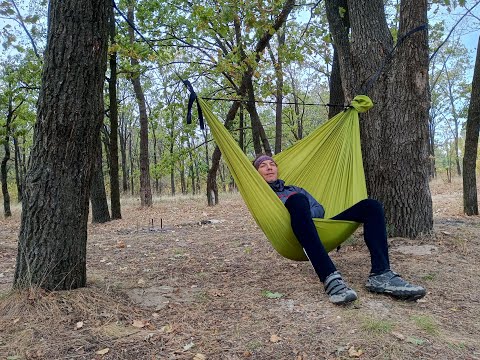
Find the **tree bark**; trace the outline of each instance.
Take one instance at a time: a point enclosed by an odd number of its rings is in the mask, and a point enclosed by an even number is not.
[[[107,222],[111,220],[108,207],[107,198],[105,187],[102,166],[102,146],[101,141],[99,136],[97,147],[97,152],[92,178],[92,182],[90,191],[90,195],[92,212],[92,223],[103,223]]]
[[[140,198],[142,207],[148,207],[152,205],[152,197],[150,179],[149,159],[148,138],[148,118],[146,110],[146,105],[144,93],[140,82],[139,63],[138,59],[134,56],[132,56],[130,62],[135,71],[131,76],[131,80],[134,90],[139,110],[140,120]],[[133,5],[129,5],[127,13],[127,17],[131,24],[134,24],[134,12]],[[128,29],[130,40],[130,44],[133,46],[135,39],[134,29],[129,25]]]
[[[219,201],[218,196],[218,187],[216,181],[216,177],[219,166],[221,155],[221,151],[217,145],[212,155],[212,163],[207,175],[207,202],[209,206],[217,205]],[[231,106],[225,120],[224,125],[227,129],[230,129],[237,112],[241,105],[241,101],[234,101]]]
[[[344,109],[340,106],[335,105],[343,105],[345,102],[345,97],[343,91],[341,80],[340,68],[339,63],[338,55],[335,45],[334,47],[334,54],[333,58],[332,69],[329,81],[329,103],[331,106],[329,107],[328,118],[331,118],[342,111]]]
[[[119,178],[119,167],[118,144],[118,114],[117,91],[117,51],[112,51],[109,57],[110,73],[109,84],[110,130],[109,138],[110,172],[110,189],[111,211],[111,219],[121,219],[120,187]],[[116,32],[114,8],[112,0],[110,10],[109,31],[110,41],[111,45],[115,45],[115,36]]]
[[[129,189],[129,181],[128,183],[129,178],[128,174],[127,157],[127,131],[126,126],[122,120],[119,131],[120,149],[121,156],[122,176],[122,189],[125,194]]]
[[[476,168],[478,144],[478,140],[480,128],[480,37],[479,37],[477,49],[476,58],[472,83],[472,89],[466,124],[466,129],[465,146],[463,162],[463,194],[464,212],[468,215],[478,215],[477,185],[476,180]]]
[[[10,205],[10,197],[8,189],[8,173],[7,164],[10,159],[10,125],[13,117],[12,100],[9,96],[9,103],[8,110],[5,127],[4,148],[4,156],[1,162],[0,167],[0,176],[2,191],[4,207],[4,216],[8,217],[12,216]]]
[[[110,2],[106,0],[90,0],[86,1],[72,0],[51,0],[49,7],[47,42],[33,143],[26,179],[16,269],[14,280],[14,287],[26,287],[34,285],[50,290],[65,290],[86,286],[86,249],[89,191],[98,138],[104,114],[103,89],[107,58],[107,33]]]
[[[22,159],[17,137],[13,137],[14,149],[15,174],[17,189],[17,196],[18,202],[21,202],[22,198],[24,177]]]
[[[393,49],[393,39],[387,25],[382,0],[347,1],[351,35],[342,22],[334,0],[326,0],[329,21],[339,57],[343,89],[347,102],[357,94],[367,92],[375,104],[374,108],[362,116],[361,127],[363,158],[369,196],[379,200],[384,204],[389,234],[393,236],[415,237],[431,231],[433,224],[432,204],[429,186],[428,121],[429,99],[428,78],[428,48],[426,30],[418,31],[405,38],[393,54],[393,58],[388,58]],[[400,16],[399,39],[409,31],[421,25],[427,24],[427,1],[402,0]],[[382,73],[377,77],[378,72],[385,64]]]

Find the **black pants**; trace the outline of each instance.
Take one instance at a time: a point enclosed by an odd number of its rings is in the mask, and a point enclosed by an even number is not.
[[[366,199],[361,201],[332,218],[338,220],[348,220],[363,223],[364,229],[364,239],[370,253],[371,261],[371,272],[376,274],[384,272],[390,268],[389,262],[387,238],[383,207],[380,202],[370,199]],[[302,194],[294,194],[288,198],[285,204],[290,214],[291,220],[291,224],[293,231],[308,257],[321,281],[324,282],[327,276],[337,270],[320,240],[319,236],[311,216],[309,203],[307,198]]]

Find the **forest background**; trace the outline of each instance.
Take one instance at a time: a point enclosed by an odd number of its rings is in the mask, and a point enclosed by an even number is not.
[[[136,5],[119,2],[109,50],[110,62],[116,69],[116,80],[111,75],[111,68],[105,83],[105,120],[101,132],[103,153],[95,183],[100,199],[105,188],[108,193],[119,188],[123,196],[140,197],[142,204],[151,204],[150,196],[140,192],[151,191],[156,195],[194,194],[207,193],[209,205],[218,202],[216,183],[206,191],[208,173],[212,171],[212,156],[215,146],[207,129],[200,131],[196,124],[185,125],[188,93],[179,79],[189,79],[201,96],[225,99],[210,102],[220,117],[226,114],[235,95],[228,83],[238,77],[242,70],[229,46],[228,27],[231,4],[215,2],[189,6],[181,1],[164,3],[140,1]],[[293,9],[286,24],[279,33],[273,36],[263,59],[255,70],[254,84],[259,116],[272,152],[278,152],[309,133],[328,117],[329,87],[334,55],[324,6],[299,2]],[[430,57],[429,70],[431,102],[429,118],[431,177],[443,176],[451,182],[452,176],[461,176],[465,125],[470,98],[474,56],[473,39],[478,38],[479,20],[475,13],[476,2],[433,1],[429,6],[429,37]],[[32,140],[42,64],[42,53],[46,43],[47,3],[38,1],[5,1],[1,4],[2,34],[1,108],[0,126],[4,214],[8,216],[8,200],[20,201]],[[246,2],[238,9],[245,16],[243,34],[246,46],[253,46],[255,35],[269,23],[277,9]],[[230,127],[239,144],[251,158],[256,152],[249,113],[241,110]],[[387,0],[385,7],[388,22],[394,37],[399,22],[399,2]],[[112,135],[109,84],[117,82],[118,127]],[[224,162],[219,161],[219,189],[227,191],[234,186]],[[276,139],[277,92],[280,81],[282,88],[281,139]],[[118,179],[112,178],[111,159],[116,155],[120,166]],[[142,164],[141,156],[142,120],[148,149]],[[118,200],[114,199],[112,217],[119,217]],[[152,190],[141,189],[142,174],[147,180]],[[104,210],[99,216],[99,222],[110,217]],[[136,31],[126,22],[127,14]],[[144,100],[139,108],[137,100],[142,96]],[[117,64],[111,63],[114,55]]]

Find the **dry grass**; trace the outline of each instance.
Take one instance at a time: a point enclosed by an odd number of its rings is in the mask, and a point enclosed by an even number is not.
[[[428,296],[416,303],[403,302],[365,292],[363,285],[369,268],[368,253],[360,238],[353,241],[332,256],[349,283],[359,293],[360,299],[350,306],[337,307],[329,303],[310,265],[305,262],[296,263],[282,258],[273,250],[255,224],[238,195],[223,195],[220,206],[208,208],[203,197],[161,197],[151,209],[142,210],[133,198],[123,202],[123,219],[100,225],[89,225],[88,261],[88,288],[71,291],[47,293],[40,290],[11,291],[19,223],[19,209],[14,209],[14,217],[0,222],[0,359],[309,359],[480,359],[480,295],[476,290],[480,277],[477,265],[480,259],[479,218],[462,216],[461,182],[457,179],[451,184],[438,180],[431,184],[434,202],[435,228],[433,234],[414,240],[399,238],[390,239],[392,263],[395,269],[407,278],[428,287]],[[268,298],[268,292],[276,294],[278,298]],[[220,222],[207,223],[210,218]]]

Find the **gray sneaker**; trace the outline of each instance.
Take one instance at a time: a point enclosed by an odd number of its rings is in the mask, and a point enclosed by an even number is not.
[[[337,305],[345,304],[353,301],[357,299],[357,295],[355,291],[347,286],[338,271],[335,271],[326,278],[324,284],[324,288],[331,302]]]
[[[415,285],[409,283],[403,279],[396,273],[391,270],[389,270],[384,273],[377,275],[370,275],[365,285],[368,290],[375,293],[387,294],[399,299],[412,301],[417,300],[425,296],[426,292],[425,288]]]

